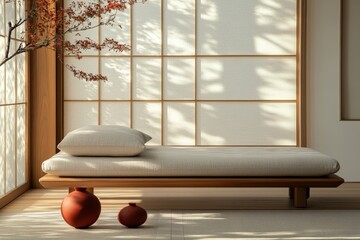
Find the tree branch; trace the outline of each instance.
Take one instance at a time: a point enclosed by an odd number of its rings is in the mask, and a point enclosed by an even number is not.
[[[116,16],[119,11],[123,11],[127,8],[127,4],[131,5],[138,1],[134,0],[100,0],[96,3],[85,1],[72,1],[67,9],[61,8],[57,9],[53,6],[57,0],[35,0],[31,2],[31,6],[25,19],[14,20],[15,22],[8,21],[8,32],[6,39],[5,55],[4,59],[0,59],[0,67],[19,54],[32,51],[44,47],[55,49],[59,46],[63,51],[78,55],[79,59],[83,51],[91,49],[100,50],[107,47],[110,51],[120,52],[130,50],[130,45],[122,44],[115,40],[106,38],[101,42],[94,41],[89,38],[78,39],[73,43],[64,40],[64,35],[72,33],[78,34],[80,32],[96,28],[104,25],[109,26],[113,26]],[[89,81],[93,81],[106,80],[106,77],[100,74],[95,74],[87,73],[77,69],[73,66],[65,65],[68,70],[72,71],[75,77]],[[27,21],[25,28],[25,43],[21,43],[15,48],[10,45],[15,43],[11,41],[13,32]],[[98,23],[93,23],[91,19],[99,19]],[[16,0],[7,0],[6,3],[11,2]],[[143,3],[148,0],[142,0]]]
[[[8,58],[10,50],[11,39],[11,35],[13,30],[12,23],[10,22],[8,22],[9,29],[7,39],[7,41],[5,55],[5,59]]]
[[[0,67],[1,66],[12,59],[13,58],[18,55],[27,51],[26,48],[25,49],[22,45],[22,43],[21,43],[15,52],[9,56],[5,57],[0,63]]]
[[[11,36],[13,31],[20,26],[26,22],[26,19],[22,19],[20,18],[13,26],[11,21],[8,22],[9,30],[8,29],[7,43],[6,47],[5,58],[8,58],[9,56],[10,49],[11,43]]]

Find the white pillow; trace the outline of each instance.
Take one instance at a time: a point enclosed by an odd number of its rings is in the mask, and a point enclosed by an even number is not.
[[[58,149],[69,154],[76,156],[134,156],[139,154],[145,150],[145,143],[152,139],[150,136],[137,130],[122,126],[112,125],[91,125],[77,129],[68,133],[58,145]]]

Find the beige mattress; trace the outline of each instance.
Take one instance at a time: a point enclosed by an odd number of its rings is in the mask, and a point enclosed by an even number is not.
[[[43,162],[42,169],[45,173],[62,176],[113,177],[220,177],[226,176],[255,177],[315,177],[328,175],[336,172],[340,169],[339,164],[335,159],[308,148],[286,147],[172,147],[168,147],[159,146],[155,147],[148,147],[141,155],[134,157],[77,157],[61,152],[58,153],[49,159]]]

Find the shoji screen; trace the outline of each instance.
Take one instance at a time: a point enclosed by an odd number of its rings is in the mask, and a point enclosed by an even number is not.
[[[0,67],[0,198],[20,186],[24,184],[27,180],[26,153],[26,113],[27,109],[25,79],[26,81],[25,70],[26,65],[25,54],[17,56]],[[14,24],[15,18],[24,17],[25,13],[25,6],[15,1],[9,3],[5,0],[0,0],[0,59],[3,60],[5,55],[5,47],[7,36],[7,24],[10,20]],[[15,49],[22,40],[22,32],[25,28],[19,29],[11,39],[11,52]]]
[[[139,129],[154,137],[150,144],[178,145],[297,145],[298,119],[298,77],[297,18],[298,2],[294,0],[150,0],[144,4],[136,4],[126,12],[119,15],[118,19],[122,26],[122,30],[102,27],[90,34],[99,38],[109,36],[131,44],[132,50],[127,53],[118,54],[103,51],[89,52],[79,61],[73,56],[65,56],[65,62],[75,64],[86,70],[103,73],[109,77],[109,81],[100,83],[88,83],[73,78],[67,71],[64,75],[64,133],[87,124],[119,124]]]

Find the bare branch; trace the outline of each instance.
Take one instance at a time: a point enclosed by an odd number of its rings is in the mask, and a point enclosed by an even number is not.
[[[18,55],[23,53],[27,51],[26,48],[24,48],[22,44],[19,44],[19,45],[16,51],[9,56],[9,55],[3,59],[0,63],[0,67],[1,66],[12,59],[13,58]]]
[[[8,22],[9,29],[7,38],[7,42],[5,54],[5,58],[8,58],[9,54],[11,41],[10,42],[11,38],[11,35],[13,30],[12,25],[12,23],[10,22]]]
[[[5,59],[8,58],[9,58],[9,54],[11,45],[11,37],[14,30],[26,22],[26,19],[19,19],[13,26],[11,21],[8,22],[9,31],[8,29],[7,41],[5,55]],[[0,67],[2,65],[1,63]]]

